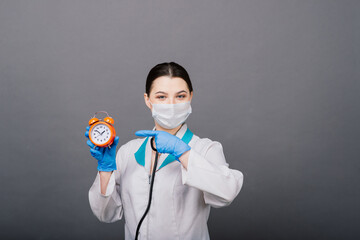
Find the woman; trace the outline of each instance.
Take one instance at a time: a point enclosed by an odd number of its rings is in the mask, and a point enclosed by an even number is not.
[[[135,239],[137,226],[147,207],[152,172],[156,152],[151,147],[151,138],[155,137],[155,147],[160,154],[157,166],[152,195],[151,207],[142,224],[140,230],[139,239],[194,239],[198,240],[209,239],[207,222],[211,207],[219,208],[229,205],[239,193],[243,183],[243,175],[240,171],[231,169],[225,159],[222,146],[219,142],[196,136],[188,127],[185,121],[191,112],[191,102],[193,95],[192,85],[188,74],[184,68],[178,64],[171,62],[156,65],[148,74],[144,96],[145,103],[152,112],[155,124],[154,129],[137,131],[135,135],[143,137],[132,140],[121,146],[119,150],[115,153],[119,137],[115,137],[114,142],[110,148],[104,148],[94,147],[90,140],[87,141],[92,156],[98,160],[98,171],[94,182],[89,191],[89,203],[94,214],[101,222],[115,222],[125,216],[125,239]],[[89,126],[84,136],[88,137]]]

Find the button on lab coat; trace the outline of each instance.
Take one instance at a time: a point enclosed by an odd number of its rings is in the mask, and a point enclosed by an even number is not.
[[[192,239],[197,240],[210,239],[207,224],[211,206],[216,208],[228,206],[238,194],[243,185],[243,175],[240,171],[231,169],[225,159],[222,146],[219,142],[204,138],[200,138],[192,133],[185,122],[176,135],[188,143],[191,148],[188,159],[188,165],[186,170],[172,155],[162,153],[159,157],[153,189],[151,207],[140,228],[139,239],[169,240],[182,239]],[[150,176],[151,154],[150,138],[137,138],[121,146],[116,155],[117,170],[112,173],[107,187],[105,195],[101,194],[100,187],[100,176],[98,171],[94,182],[89,191],[89,198],[90,206],[95,216],[102,222],[115,222],[124,217],[125,221],[125,240],[135,239],[137,225],[146,209],[148,201],[150,186]]]

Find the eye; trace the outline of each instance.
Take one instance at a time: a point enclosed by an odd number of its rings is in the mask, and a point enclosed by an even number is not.
[[[187,96],[185,95],[180,95],[177,97],[181,98],[185,98]]]
[[[164,96],[157,96],[156,98],[160,99],[164,99],[166,97]]]

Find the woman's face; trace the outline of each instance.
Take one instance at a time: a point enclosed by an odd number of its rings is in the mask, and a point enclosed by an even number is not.
[[[149,97],[145,92],[144,97],[146,105],[151,109],[153,108],[149,102],[156,104],[173,104],[191,101],[193,92],[190,93],[186,82],[181,78],[177,77],[171,78],[168,76],[162,76],[157,78],[153,81]]]

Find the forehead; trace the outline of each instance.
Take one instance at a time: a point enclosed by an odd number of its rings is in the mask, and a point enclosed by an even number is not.
[[[154,92],[161,91],[169,93],[177,92],[183,90],[189,92],[189,90],[186,82],[184,79],[177,77],[170,78],[169,76],[163,76],[156,78],[153,82],[151,91]]]

